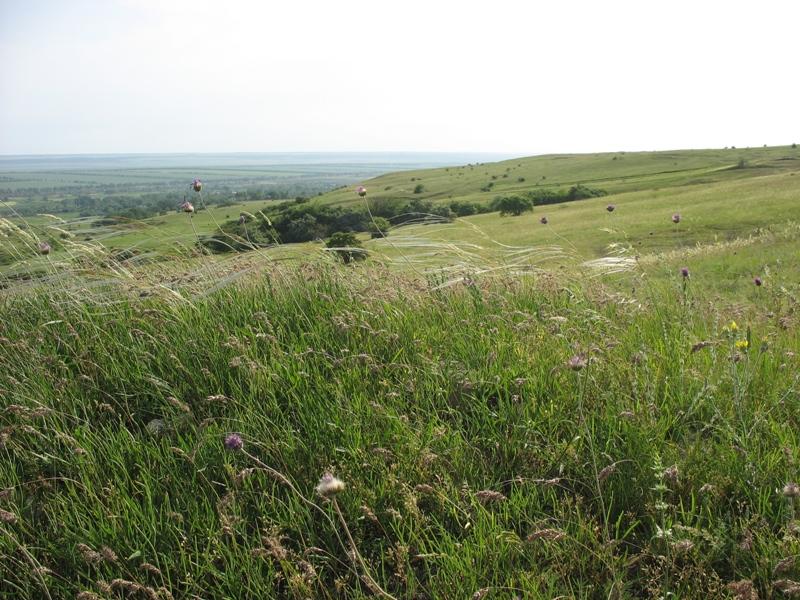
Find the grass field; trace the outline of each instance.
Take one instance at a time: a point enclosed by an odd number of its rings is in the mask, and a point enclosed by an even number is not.
[[[541,207],[519,218],[486,213],[453,221],[392,228],[387,239],[363,240],[371,255],[365,263],[343,266],[315,242],[223,256],[192,256],[192,241],[240,206],[160,217],[80,239],[89,223],[61,223],[76,237],[46,256],[30,256],[6,269],[0,306],[0,598],[410,598],[415,600],[449,598],[788,598],[800,596],[800,177],[791,148],[529,158],[489,165],[387,175],[367,183],[370,201],[382,194],[411,194],[420,176],[432,199],[485,198],[486,172],[498,174],[495,195],[542,176],[567,186],[582,182],[609,190],[610,196]],[[42,215],[20,234],[30,245],[54,220]],[[322,196],[319,202],[362,204],[351,189]],[[150,264],[112,253],[132,247],[165,260]],[[11,276],[37,272],[32,281]]]
[[[502,279],[434,292],[392,272],[321,268],[288,271],[275,268],[261,273],[260,283],[226,287],[203,299],[180,301],[168,294],[142,302],[117,295],[71,297],[60,292],[19,297],[3,304],[2,373],[2,560],[5,597],[183,597],[187,598],[366,597],[379,587],[396,598],[527,597],[722,597],[728,584],[743,581],[766,597],[797,577],[800,532],[793,484],[799,476],[797,296],[766,285],[742,309],[716,306],[699,282],[649,288],[635,303],[596,284],[588,289],[569,279]],[[347,483],[335,502],[315,496],[314,487],[327,470]],[[242,435],[245,450],[226,450],[223,441],[231,431]]]

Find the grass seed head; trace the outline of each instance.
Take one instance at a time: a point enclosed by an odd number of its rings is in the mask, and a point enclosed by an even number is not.
[[[666,482],[676,484],[678,480],[679,475],[679,471],[677,465],[672,465],[664,470],[662,474],[662,479]]]
[[[610,476],[615,473],[616,469],[616,463],[612,463],[601,470],[598,474],[598,481],[601,483]]]
[[[530,542],[541,539],[549,541],[557,541],[566,537],[566,533],[560,530],[551,528],[545,528],[533,532],[527,536],[526,540]]]
[[[14,524],[18,520],[16,515],[14,513],[1,509],[0,510],[0,522],[8,524]]]
[[[751,580],[740,580],[740,581],[729,583],[726,587],[727,589],[735,600],[758,600],[759,596],[753,583]]]
[[[784,594],[784,597],[800,597],[800,583],[792,580],[787,579],[783,579],[774,582],[774,587]]]
[[[498,503],[507,500],[506,496],[499,492],[492,490],[483,490],[475,493],[475,497],[480,503],[485,505],[487,504]]]

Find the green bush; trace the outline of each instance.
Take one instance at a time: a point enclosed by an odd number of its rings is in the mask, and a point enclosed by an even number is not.
[[[372,238],[380,238],[388,236],[388,231],[391,225],[389,221],[385,218],[377,216],[372,219],[371,220],[368,227],[368,231]]]
[[[534,203],[530,198],[518,195],[499,197],[495,202],[496,210],[500,211],[501,217],[510,214],[513,216],[519,216],[524,212],[532,211],[534,207]]]
[[[473,215],[479,212],[479,207],[476,203],[465,201],[453,201],[449,206],[454,214],[460,217]]]
[[[367,256],[367,252],[363,248],[361,243],[353,232],[335,232],[326,243],[326,247],[333,249],[335,254],[346,264],[356,261],[364,260]]]
[[[569,189],[565,196],[565,200],[578,200],[582,199],[606,196],[607,192],[603,190],[588,187],[581,184],[577,184]]]

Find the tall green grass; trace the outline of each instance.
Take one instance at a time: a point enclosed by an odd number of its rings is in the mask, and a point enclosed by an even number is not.
[[[470,279],[448,286],[371,267],[306,266],[298,269],[267,268],[254,277],[193,297],[159,289],[145,299],[121,289],[93,293],[55,284],[0,299],[0,596],[8,598],[366,598],[381,590],[397,598],[536,598],[719,597],[751,589],[765,597],[778,596],[800,578],[800,499],[791,496],[800,476],[797,297],[789,290],[764,285],[750,304],[727,307],[715,301],[700,279],[676,279],[622,295],[596,281],[589,286],[564,277]],[[324,472],[331,472],[347,484],[333,502],[314,494]],[[225,450],[224,438],[233,431],[243,436],[244,451]]]

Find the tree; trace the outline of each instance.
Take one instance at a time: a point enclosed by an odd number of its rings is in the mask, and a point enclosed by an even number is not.
[[[361,243],[353,232],[335,232],[326,243],[326,247],[334,249],[335,254],[346,264],[355,261],[364,260],[368,254],[363,248]]]
[[[533,202],[530,198],[526,198],[518,195],[514,195],[510,196],[502,197],[497,201],[496,208],[500,211],[501,217],[510,214],[513,216],[520,216],[523,212],[532,211],[534,206]]]

